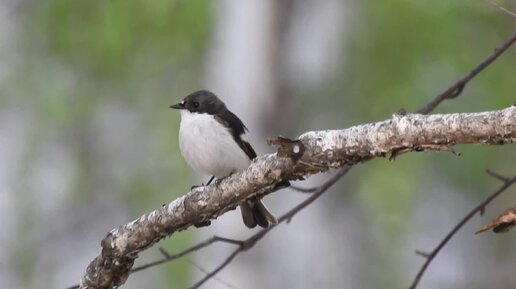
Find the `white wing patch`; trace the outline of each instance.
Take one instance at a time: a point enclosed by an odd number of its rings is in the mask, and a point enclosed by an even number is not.
[[[240,134],[240,138],[244,141],[248,143],[250,143],[250,140],[249,135],[244,132],[245,133]]]

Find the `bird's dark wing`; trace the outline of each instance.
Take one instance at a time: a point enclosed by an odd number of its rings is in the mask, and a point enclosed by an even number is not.
[[[233,137],[235,141],[251,160],[257,157],[256,153],[250,144],[250,143],[242,139],[242,136],[246,133],[247,129],[241,120],[234,114],[230,110],[225,110],[225,111],[214,116],[217,121],[223,125],[228,128]]]

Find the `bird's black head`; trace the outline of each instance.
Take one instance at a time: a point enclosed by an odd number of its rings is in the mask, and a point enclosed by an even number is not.
[[[205,90],[201,90],[192,93],[185,97],[180,103],[169,106],[175,109],[185,109],[193,113],[205,113],[213,115],[217,114],[226,109],[225,104],[213,93],[209,91]]]

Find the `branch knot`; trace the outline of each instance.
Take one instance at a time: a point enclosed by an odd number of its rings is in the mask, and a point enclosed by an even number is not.
[[[296,163],[303,155],[306,149],[302,141],[298,139],[294,140],[280,136],[275,139],[268,139],[267,141],[268,145],[273,145],[278,146],[277,153],[278,157],[286,157],[291,158]]]

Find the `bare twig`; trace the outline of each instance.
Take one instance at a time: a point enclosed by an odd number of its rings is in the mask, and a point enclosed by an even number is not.
[[[233,289],[237,289],[237,287],[224,280],[216,277],[218,276],[213,276],[212,278],[222,284],[229,288]],[[200,270],[202,272],[206,274],[210,274],[208,273],[210,272],[201,266],[190,260],[188,262],[193,266]]]
[[[289,188],[293,190],[301,193],[310,194],[314,192],[319,188],[317,187],[305,188],[296,186],[291,184]]]
[[[509,182],[510,180],[510,178],[502,175],[498,173],[488,169],[487,168],[486,173],[492,177],[505,183]]]
[[[430,254],[426,252],[419,250],[415,250],[415,254],[422,257],[426,258],[430,258],[429,257]]]
[[[242,245],[243,241],[235,240],[221,237],[217,236],[213,236],[213,237],[195,245],[191,247],[176,254],[171,255],[162,248],[159,248],[161,253],[165,256],[163,259],[148,263],[135,268],[131,270],[131,273],[137,272],[152,267],[171,261],[184,256],[191,253],[199,250],[216,242],[222,242],[240,246]]]
[[[498,4],[491,1],[486,0],[489,4],[495,7],[508,15],[514,18],[516,18],[516,13]]]
[[[458,80],[446,90],[437,96],[425,106],[416,111],[417,113],[426,114],[434,109],[443,101],[447,99],[452,99],[460,95],[467,84],[472,79],[479,73],[487,67],[502,54],[513,44],[516,42],[516,32],[511,37],[506,40],[502,45],[494,49],[494,50],[485,60],[480,63],[475,67],[467,74]]]
[[[412,284],[408,289],[415,289],[417,286],[422,276],[428,267],[429,265],[440,251],[447,243],[462,227],[466,223],[478,212],[481,212],[491,201],[497,197],[516,182],[516,175],[506,181],[498,190],[493,193],[486,199],[472,210],[452,229],[444,238],[433,251],[427,254],[427,259],[415,277]]]
[[[208,280],[212,278],[213,277],[231,262],[239,253],[243,251],[243,249],[238,248],[233,251],[224,261],[224,262],[220,264],[217,268],[210,272],[204,277],[199,281],[190,287],[188,288],[191,289],[198,288]]]

